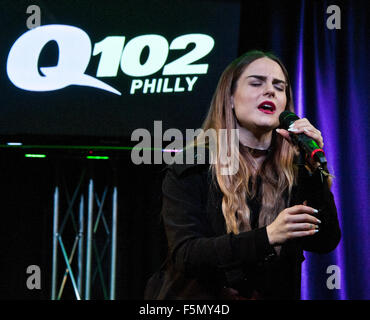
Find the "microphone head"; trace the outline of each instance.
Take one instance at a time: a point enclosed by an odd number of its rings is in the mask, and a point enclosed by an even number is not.
[[[300,118],[294,113],[290,111],[286,110],[282,112],[279,117],[280,127],[284,129],[288,129],[290,125],[294,122]]]

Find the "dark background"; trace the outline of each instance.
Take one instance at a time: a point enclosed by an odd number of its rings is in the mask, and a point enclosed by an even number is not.
[[[1,266],[0,299],[51,299],[51,289],[54,187],[60,187],[60,225],[65,216],[73,194],[81,181],[78,196],[84,195],[86,209],[89,178],[94,178],[97,196],[101,197],[106,186],[108,191],[104,214],[107,224],[111,224],[111,194],[113,185],[118,187],[118,233],[116,299],[140,299],[147,278],[163,260],[166,247],[159,219],[161,182],[163,165],[133,165],[129,150],[60,149],[56,148],[67,145],[132,147],[139,142],[130,142],[131,132],[137,128],[145,128],[153,132],[153,120],[162,120],[163,132],[168,128],[178,128],[184,133],[186,128],[200,128],[220,74],[229,62],[237,56],[240,12],[240,1],[194,1],[190,0],[152,1],[137,0],[133,1],[6,1],[1,1],[0,98],[0,173],[2,213],[0,262]],[[192,92],[129,95],[131,80],[139,77],[129,77],[119,69],[116,77],[98,78],[122,92],[121,96],[92,87],[70,86],[56,91],[32,92],[19,89],[10,82],[6,72],[6,61],[11,46],[17,38],[26,31],[26,10],[29,5],[38,5],[41,10],[41,24],[64,24],[82,28],[89,36],[93,45],[108,36],[126,36],[125,44],[134,37],[146,34],[160,34],[170,42],[177,36],[192,33],[204,33],[214,38],[215,45],[209,54],[197,62],[210,64],[207,74],[200,74]],[[106,249],[102,265],[106,288],[102,286],[93,256],[92,299],[104,299],[109,291],[109,267],[110,251]],[[78,218],[78,200],[73,206],[74,216],[67,219],[62,235],[67,254],[71,254]],[[42,279],[41,290],[29,290],[26,286],[27,276],[26,270],[29,265],[40,265]],[[40,54],[39,67],[56,65],[58,50],[55,42],[49,42]],[[109,237],[101,222],[95,240],[98,250],[103,250]],[[65,269],[64,258],[58,245],[58,291]],[[184,50],[170,50],[166,64],[192,50],[194,46],[190,45]],[[86,73],[95,77],[100,55],[91,57]],[[62,299],[74,299],[71,281],[68,277]],[[110,155],[110,160],[85,160],[91,151],[93,155]],[[31,159],[23,157],[25,153],[42,153],[48,156],[44,159]],[[170,78],[172,85],[176,76],[163,76],[160,71],[144,78]],[[10,148],[5,144],[10,141],[22,141],[22,148]],[[73,269],[77,268],[77,253],[72,262]],[[41,145],[37,150],[29,145]],[[96,202],[94,222],[97,215]]]
[[[0,24],[2,31],[0,35],[1,46],[0,55],[0,86],[2,94],[0,98],[0,133],[3,137],[7,136],[16,137],[37,144],[41,143],[58,144],[74,143],[77,138],[84,143],[102,144],[105,137],[119,141],[131,137],[131,132],[137,128],[145,128],[153,132],[153,120],[162,120],[164,129],[177,128],[183,131],[187,128],[196,128],[200,126],[209,105],[209,99],[221,73],[231,59],[237,56],[240,8],[238,1],[187,1],[183,0],[167,1],[89,1],[85,0],[71,1],[10,1],[6,0],[1,2]],[[94,45],[109,36],[125,36],[125,46],[132,39],[138,36],[157,33],[167,39],[169,46],[176,37],[187,34],[198,33],[209,35],[216,41],[211,52],[199,60],[195,64],[209,63],[207,74],[183,75],[162,75],[162,68],[154,74],[142,77],[128,76],[119,67],[117,77],[95,77],[102,54],[92,55],[86,73],[106,83],[121,92],[121,96],[96,88],[72,85],[55,91],[35,92],[20,89],[13,85],[7,76],[6,63],[10,48],[17,39],[28,30],[26,24],[26,9],[30,4],[37,5],[41,8],[41,25],[53,24],[68,25],[80,28],[87,33],[90,38],[93,52]],[[176,77],[181,77],[181,85],[186,90],[182,92],[144,94],[138,89],[134,95],[130,94],[131,80],[139,79],[169,78],[169,86],[173,88]],[[58,49],[54,40],[45,45],[39,57],[39,68],[57,65]],[[195,44],[189,44],[185,50],[170,50],[165,65],[192,51]],[[192,91],[188,92],[185,80],[186,76],[199,76]],[[140,58],[141,63],[145,63],[149,50],[144,49]]]

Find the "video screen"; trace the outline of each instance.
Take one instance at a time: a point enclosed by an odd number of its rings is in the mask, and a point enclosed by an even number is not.
[[[152,133],[154,121],[161,121],[162,129],[176,128],[184,132],[188,128],[200,128],[203,122],[219,77],[229,62],[237,56],[239,31],[240,5],[239,1],[207,1],[179,0],[157,1],[130,0],[122,1],[6,1],[1,1],[0,20],[1,33],[0,60],[0,134],[3,140],[7,137],[26,138],[38,143],[69,143],[78,138],[95,143],[101,143],[101,138],[129,138],[135,129],[143,128]]]

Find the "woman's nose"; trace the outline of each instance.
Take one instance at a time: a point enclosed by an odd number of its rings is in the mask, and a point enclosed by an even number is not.
[[[265,92],[264,90],[264,95],[271,96],[275,96],[275,92],[274,87],[270,85],[266,85]]]

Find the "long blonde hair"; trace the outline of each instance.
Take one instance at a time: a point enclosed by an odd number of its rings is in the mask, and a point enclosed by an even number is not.
[[[217,181],[223,194],[222,203],[222,211],[225,219],[227,232],[237,234],[242,231],[247,231],[251,229],[250,218],[250,209],[246,202],[247,197],[251,199],[257,195],[257,175],[261,178],[260,190],[261,200],[261,207],[259,215],[259,227],[270,224],[276,217],[279,212],[285,208],[297,175],[293,160],[296,151],[286,140],[273,132],[272,145],[272,150],[261,166],[257,174],[253,174],[252,168],[255,160],[251,154],[247,152],[244,156],[239,151],[230,153],[231,149],[235,150],[236,142],[231,141],[228,135],[227,154],[238,158],[233,160],[239,161],[239,168],[236,174],[230,175],[221,174],[221,161],[216,161],[209,167],[212,172],[213,182]],[[287,99],[285,110],[294,111],[292,93],[287,71],[278,58],[271,54],[260,51],[250,51],[233,61],[225,70],[221,76],[211,102],[210,109],[202,126],[203,132],[215,128],[218,151],[217,158],[224,147],[220,142],[219,129],[232,129],[236,128],[236,118],[232,108],[231,97],[235,91],[239,77],[250,63],[262,57],[267,57],[277,62],[281,67],[286,79],[287,85],[286,93]]]

